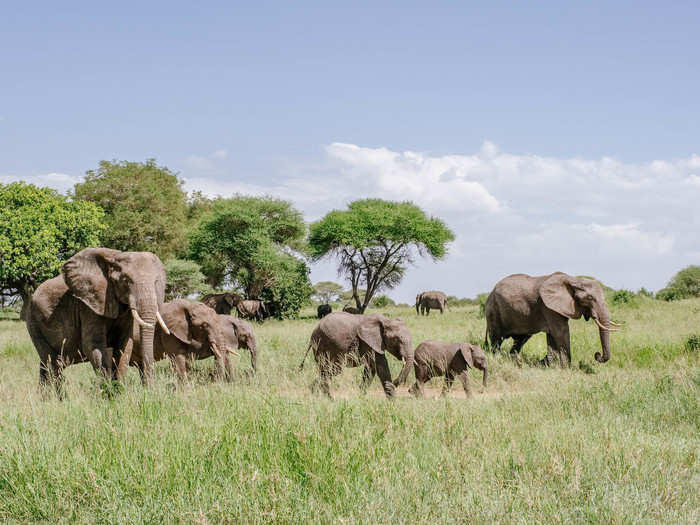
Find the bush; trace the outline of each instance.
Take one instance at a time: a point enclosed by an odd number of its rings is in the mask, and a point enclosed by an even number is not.
[[[313,289],[308,276],[310,270],[304,262],[292,256],[282,255],[278,259],[274,273],[274,281],[263,289],[260,298],[265,301],[271,316],[278,319],[297,318],[302,307],[310,303],[310,299]]]
[[[612,298],[612,303],[616,305],[629,305],[635,302],[636,298],[634,292],[625,289],[621,289],[614,292]]]
[[[376,308],[383,308],[388,306],[392,306],[396,304],[391,298],[386,295],[380,295],[380,296],[373,298],[370,304]]]
[[[657,298],[668,301],[678,300],[695,297],[700,297],[700,266],[690,266],[678,272],[671,280],[666,287],[657,293]]]
[[[201,273],[199,265],[194,261],[175,259],[170,259],[164,263],[166,270],[167,277],[166,290],[166,301],[169,301],[180,298],[186,298],[193,294],[203,295],[210,293],[211,289],[205,281],[205,276]]]

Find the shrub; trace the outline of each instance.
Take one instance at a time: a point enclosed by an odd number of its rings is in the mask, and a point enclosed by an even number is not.
[[[626,289],[622,289],[615,291],[612,297],[612,303],[616,305],[622,305],[624,304],[628,305],[634,303],[636,298],[634,292]]]
[[[388,306],[392,306],[396,304],[389,296],[385,295],[380,295],[380,296],[373,298],[370,304],[376,308],[383,308]]]
[[[700,266],[690,266],[678,272],[671,280],[666,287],[657,293],[657,298],[669,301],[695,297],[700,297]]]
[[[700,350],[700,335],[696,334],[692,334],[694,335],[689,336],[685,344],[685,348],[688,352]]]

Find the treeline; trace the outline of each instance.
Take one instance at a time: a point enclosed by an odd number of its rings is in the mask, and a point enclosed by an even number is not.
[[[178,174],[150,159],[145,162],[103,161],[65,196],[54,190],[20,182],[0,186],[0,297],[26,299],[41,282],[58,274],[64,261],[84,247],[101,246],[127,251],[152,251],[165,263],[168,276],[167,297],[171,299],[223,289],[232,290],[245,297],[264,300],[275,318],[295,317],[303,305],[309,303],[313,290],[309,278],[309,262],[329,257],[338,259],[339,273],[346,277],[351,286],[351,300],[363,311],[380,291],[396,287],[416,254],[425,254],[436,260],[443,258],[454,235],[439,218],[429,217],[414,204],[368,199],[350,203],[347,210],[333,210],[317,222],[307,225],[302,214],[289,202],[277,198],[243,196],[208,198],[198,191],[188,195]]]

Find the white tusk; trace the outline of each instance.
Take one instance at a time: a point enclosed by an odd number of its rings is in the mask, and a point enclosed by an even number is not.
[[[214,343],[210,343],[210,346],[212,350],[216,357],[220,359],[222,357],[220,352],[217,347]]]
[[[159,311],[156,311],[156,316],[159,324],[165,333],[168,335],[171,333],[164,321]]]
[[[240,354],[236,351],[230,348],[231,347],[226,347],[227,352],[228,352],[236,356],[240,357]]]
[[[155,326],[153,325],[145,322],[140,316],[138,312],[134,307],[131,311],[134,318],[141,327],[145,327],[152,328]]]
[[[605,327],[598,319],[594,318],[595,323],[603,330],[612,332],[614,331],[618,331],[618,330],[611,328]]]
[[[620,324],[610,321],[610,325],[616,327],[620,327],[624,325],[622,324]]]

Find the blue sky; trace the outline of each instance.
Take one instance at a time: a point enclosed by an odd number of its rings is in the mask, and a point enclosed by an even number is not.
[[[290,197],[310,220],[355,198],[371,196],[411,200],[446,220],[459,236],[445,263],[422,262],[393,295],[406,301],[421,287],[440,288],[460,296],[490,289],[497,279],[511,272],[543,273],[558,270],[596,275],[615,286],[659,288],[683,265],[700,263],[698,200],[700,193],[700,5],[696,2],[586,2],[574,8],[562,2],[414,3],[303,3],[157,2],[30,3],[4,7],[0,23],[0,182],[20,179],[65,189],[102,159],[156,160],[180,172],[189,187],[213,194],[241,191]],[[315,266],[313,280],[336,277],[331,265]]]

